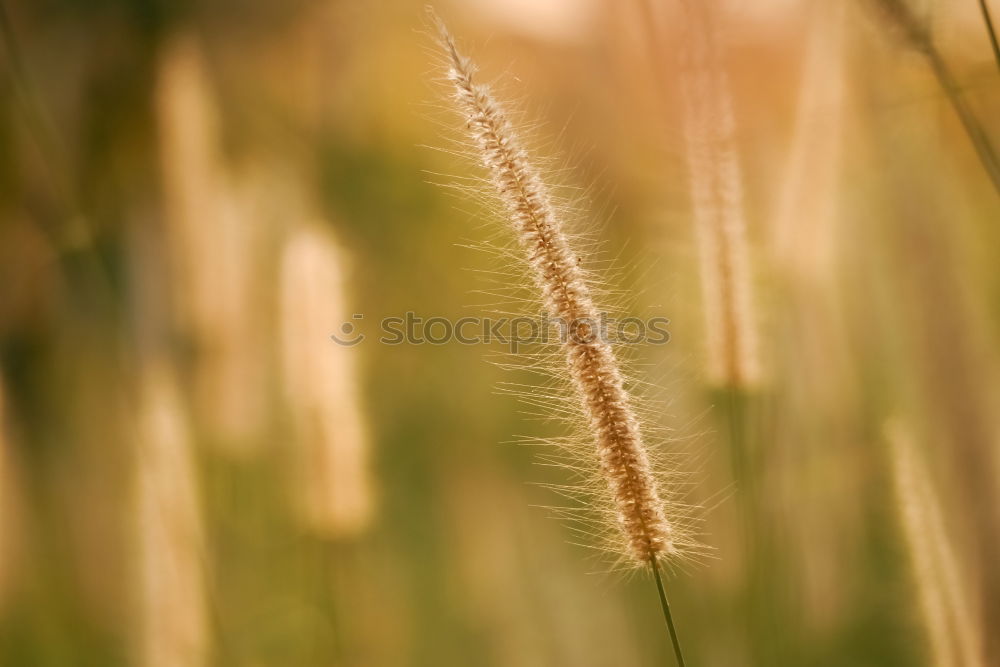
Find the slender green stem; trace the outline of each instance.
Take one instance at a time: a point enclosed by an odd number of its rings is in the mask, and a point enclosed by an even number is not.
[[[951,72],[944,62],[937,50],[932,47],[924,51],[929,61],[932,69],[971,141],[982,164],[995,190],[1000,194],[1000,159],[989,138],[987,133],[970,107],[962,96],[960,89]]]
[[[888,19],[904,32],[911,47],[924,55],[965,130],[996,192],[1000,196],[1000,159],[986,131],[971,108],[963,97],[959,85],[935,45],[925,25],[915,16],[906,0],[876,0]],[[992,37],[992,22],[985,4],[981,4]]]
[[[657,560],[653,558],[651,563],[661,605],[670,636],[678,667],[685,667],[685,663],[670,609],[668,600],[662,580]]]
[[[979,4],[984,21],[990,40],[993,53],[998,69],[1000,69],[1000,46],[986,0],[979,0]]]

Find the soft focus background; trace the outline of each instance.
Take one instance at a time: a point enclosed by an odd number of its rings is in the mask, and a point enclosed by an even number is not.
[[[36,0],[4,3],[0,86],[0,664],[13,667],[84,665],[624,666],[668,664],[671,654],[649,576],[613,573],[542,507],[559,501],[538,485],[561,475],[534,464],[532,450],[508,443],[518,435],[554,432],[494,388],[510,375],[484,361],[492,346],[380,345],[377,324],[382,317],[484,315],[470,272],[492,261],[461,246],[488,237],[475,207],[434,184],[474,172],[469,162],[427,147],[451,147],[436,57],[420,2],[316,0]],[[667,49],[684,26],[670,0],[648,13],[637,0],[443,0],[435,7],[500,90],[533,120],[543,151],[572,169],[562,179],[586,192],[594,228],[625,273],[635,315],[670,317],[671,343],[637,351],[675,437],[652,445],[687,454],[695,471],[690,500],[705,507],[705,537],[714,558],[672,573],[667,585],[691,665],[931,665],[914,574],[896,507],[885,424],[893,419],[920,452],[939,501],[945,532],[975,626],[997,628],[1000,407],[1000,202],[930,71],[862,2],[728,0],[717,5],[715,26],[732,86],[738,154],[742,164],[763,381],[744,402],[749,473],[736,480],[726,422],[728,398],[706,383],[703,319],[674,60],[654,56],[644,22],[658,20]],[[923,2],[917,7],[994,142],[1000,142],[1000,82],[975,2]],[[331,342],[346,321],[369,338],[352,348]]]

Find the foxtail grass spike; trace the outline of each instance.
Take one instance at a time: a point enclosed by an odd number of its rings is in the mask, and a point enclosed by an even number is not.
[[[506,114],[493,97],[489,88],[475,81],[476,68],[470,60],[459,53],[454,40],[441,21],[434,18],[439,37],[451,63],[447,76],[454,87],[454,98],[465,119],[466,126],[494,186],[522,250],[527,254],[535,283],[547,311],[564,322],[578,325],[574,335],[568,336],[562,346],[570,376],[589,421],[604,478],[615,500],[618,523],[629,553],[636,563],[645,564],[674,552],[671,524],[666,516],[635,414],[611,345],[599,339],[589,328],[601,318],[583,273],[545,184],[531,162]]]
[[[685,664],[660,578],[660,563],[682,558],[692,546],[687,522],[681,514],[674,516],[671,490],[660,485],[640,427],[640,420],[613,348],[596,330],[602,315],[593,297],[594,291],[582,267],[581,249],[573,245],[566,227],[564,209],[558,205],[505,111],[487,86],[477,81],[475,64],[461,53],[443,23],[431,12],[431,18],[446,57],[447,79],[453,88],[453,99],[474,148],[473,153],[489,175],[490,188],[500,203],[499,211],[513,232],[545,312],[562,323],[569,334],[561,337],[559,347],[564,363],[562,375],[567,378],[590,443],[584,464],[595,470],[594,488],[601,488],[608,507],[591,507],[596,515],[607,518],[621,559],[634,567],[651,567],[660,591],[660,598],[679,665]]]

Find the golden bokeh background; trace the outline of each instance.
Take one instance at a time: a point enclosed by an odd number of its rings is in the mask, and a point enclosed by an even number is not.
[[[407,312],[452,318],[486,314],[471,272],[495,261],[465,247],[494,233],[478,206],[438,185],[475,174],[475,165],[448,152],[456,135],[422,3],[408,0],[37,0],[4,3],[0,84],[0,664],[14,667],[82,665],[622,666],[669,664],[670,650],[648,574],[609,572],[583,541],[542,509],[560,501],[538,484],[560,480],[514,438],[559,431],[495,389],[511,374],[486,362],[498,345],[380,345],[378,322]],[[691,665],[925,665],[941,653],[921,611],[927,603],[892,477],[900,441],[927,477],[917,492],[941,518],[929,541],[955,558],[950,588],[968,615],[951,633],[988,637],[1000,621],[1000,365],[1000,199],[928,65],[864,2],[726,0],[712,5],[734,107],[734,147],[742,172],[761,382],[738,396],[710,388],[685,140],[679,61],[668,56],[685,35],[680,2],[588,0],[443,0],[435,7],[504,98],[512,101],[566,184],[580,189],[591,228],[620,268],[632,315],[669,317],[671,342],[636,351],[671,438],[650,444],[683,454],[692,466],[690,502],[702,506],[711,559],[672,572],[667,586]],[[914,2],[991,141],[1000,143],[1000,81],[976,2]],[[345,322],[367,337],[355,347],[332,343]],[[737,444],[729,426],[736,410],[747,429]],[[650,21],[666,49],[648,49]]]

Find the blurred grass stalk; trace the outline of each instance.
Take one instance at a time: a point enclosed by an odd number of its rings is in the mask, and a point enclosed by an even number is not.
[[[18,499],[15,492],[17,480],[14,468],[12,434],[12,426],[10,422],[5,383],[0,375],[0,613],[4,610],[13,581],[16,567],[19,532],[17,525],[18,516],[16,512]]]
[[[681,2],[680,20],[683,26],[680,46],[667,47],[661,33],[662,27],[651,0],[641,0],[657,72],[668,72],[668,58],[679,58],[679,81],[662,80],[664,91],[678,86],[682,105],[681,117],[695,237],[697,244],[707,358],[706,382],[716,407],[714,413],[728,446],[733,473],[741,502],[743,557],[746,587],[736,610],[746,630],[753,654],[762,661],[763,644],[756,626],[766,631],[777,626],[775,604],[767,604],[767,533],[757,487],[759,443],[752,425],[761,378],[755,306],[747,236],[747,221],[733,100],[723,47],[719,44],[717,10],[694,0]]]
[[[199,667],[210,664],[210,633],[207,621],[206,590],[206,542],[202,520],[202,512],[189,425],[177,385],[169,365],[160,360],[147,360],[140,371],[137,447],[135,453],[136,477],[136,526],[138,546],[141,640],[139,663],[145,667]]]
[[[796,82],[790,144],[774,180],[771,205],[767,215],[769,305],[773,317],[767,323],[767,358],[773,361],[774,393],[756,404],[757,433],[768,433],[768,443],[761,443],[752,477],[763,490],[761,503],[768,511],[755,528],[766,533],[772,552],[763,555],[771,573],[799,571],[807,603],[803,607],[787,593],[788,587],[771,586],[770,597],[788,607],[802,631],[788,634],[781,641],[798,649],[807,644],[808,631],[830,633],[843,621],[844,605],[850,594],[843,581],[845,557],[855,546],[844,538],[841,514],[858,502],[839,502],[832,513],[824,488],[837,482],[849,457],[834,453],[853,424],[852,397],[857,396],[843,323],[843,303],[837,289],[837,271],[848,221],[849,198],[842,188],[845,151],[851,142],[848,105],[853,95],[847,71],[848,12],[845,3],[811,3],[806,10],[800,44],[802,64]],[[786,494],[796,483],[809,487],[798,492],[794,507]],[[803,518],[822,510],[825,518],[817,523]],[[767,413],[777,406],[784,415],[779,421]],[[842,467],[835,472],[828,464]]]
[[[1000,73],[1000,42],[997,35],[996,30],[987,1],[988,0],[978,0],[978,2],[986,31],[990,42],[991,48],[995,63],[997,65],[998,73]]]
[[[814,3],[805,34],[807,45],[799,83],[791,146],[780,178],[775,207],[770,217],[772,256],[783,278],[781,286],[802,295],[795,307],[807,306],[817,289],[829,290],[838,246],[837,232],[838,192],[842,163],[842,150],[845,139],[844,117],[847,98],[845,67],[845,4]]]
[[[918,595],[924,623],[935,664],[939,667],[983,667],[981,622],[970,606],[941,505],[913,439],[905,424],[897,420],[886,424],[885,435],[888,445],[897,507],[912,566],[913,579]]]
[[[281,261],[281,344],[286,394],[295,425],[297,445],[289,455],[293,458],[293,493],[296,497],[296,506],[305,525],[327,537],[353,537],[362,532],[371,522],[374,510],[373,490],[369,465],[369,441],[358,400],[356,360],[359,349],[353,346],[337,344],[330,337],[331,332],[350,340],[339,327],[351,321],[345,294],[346,256],[323,222],[309,221],[294,228],[285,244]]]
[[[169,39],[162,52],[155,92],[171,280],[173,305],[180,330],[193,348],[200,420],[209,424],[222,451],[241,458],[252,453],[262,440],[256,438],[265,415],[264,362],[259,356],[264,328],[257,302],[263,290],[258,277],[262,228],[246,189],[230,177],[220,153],[219,121],[201,48],[194,34],[184,32]]]
[[[691,199],[699,254],[708,359],[708,378],[713,385],[742,389],[752,388],[760,379],[754,310],[743,191],[743,178],[738,153],[732,95],[710,9],[700,2],[683,2],[686,38],[678,52],[681,59],[680,87],[683,106],[682,116]]]

